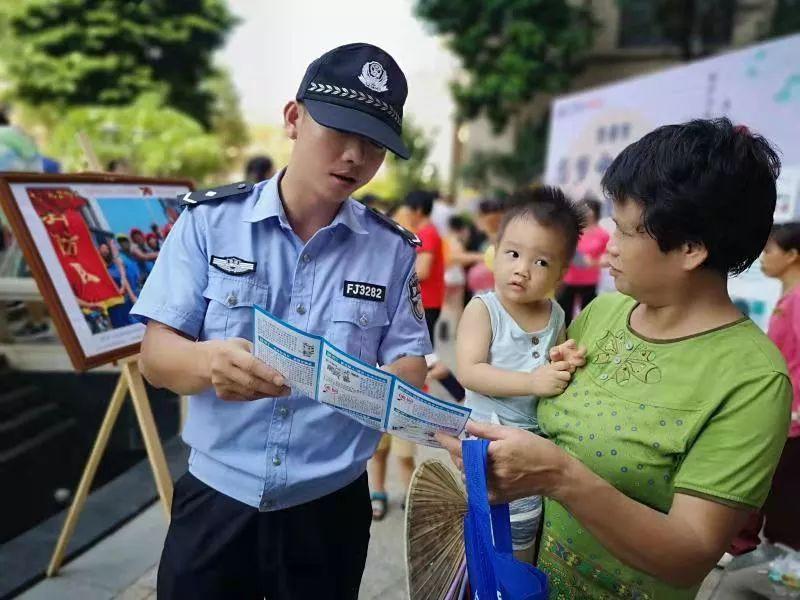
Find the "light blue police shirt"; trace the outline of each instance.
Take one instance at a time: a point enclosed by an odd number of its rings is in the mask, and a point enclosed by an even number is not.
[[[331,343],[371,364],[386,365],[404,356],[424,356],[432,351],[425,322],[413,308],[415,250],[401,235],[379,221],[354,199],[347,199],[331,224],[317,232],[305,245],[292,230],[285,213],[278,188],[279,175],[255,186],[252,192],[204,203],[183,211],[166,240],[155,265],[131,313],[144,320],[153,319],[200,340],[240,337],[253,341],[253,304],[260,306],[298,328],[327,338]],[[194,476],[224,494],[263,511],[279,510],[314,500],[346,486],[361,476],[381,434],[303,395],[243,402],[221,401],[212,388],[191,397],[182,439],[191,447],[189,470]],[[345,296],[345,281],[385,286],[382,302]],[[238,275],[225,265],[254,263],[255,269]]]

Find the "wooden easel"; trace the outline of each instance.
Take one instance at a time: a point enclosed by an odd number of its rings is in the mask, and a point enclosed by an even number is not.
[[[99,464],[104,453],[112,430],[128,392],[130,394],[155,480],[161,503],[169,521],[173,488],[162,445],[156,427],[143,379],[138,367],[138,354],[119,361],[121,372],[119,378],[89,457],[47,570],[47,577],[55,576],[61,567],[68,545],[89,492]]]

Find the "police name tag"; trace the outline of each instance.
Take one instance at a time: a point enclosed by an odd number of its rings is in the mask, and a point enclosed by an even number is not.
[[[348,281],[344,281],[344,296],[346,297],[359,299],[378,302],[384,302],[386,294],[386,287],[374,284],[364,282]]]

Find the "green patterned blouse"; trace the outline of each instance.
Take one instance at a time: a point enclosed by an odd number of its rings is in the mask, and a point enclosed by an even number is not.
[[[730,505],[756,509],[764,502],[788,429],[791,386],[783,358],[763,332],[749,318],[691,337],[667,341],[649,340],[632,332],[628,321],[636,301],[621,294],[610,294],[594,300],[570,326],[569,336],[588,348],[587,365],[579,370],[563,395],[539,402],[538,417],[542,427],[553,441],[628,496],[659,511],[668,513],[675,493],[699,496]],[[546,500],[539,565],[550,577],[552,599],[596,598],[667,599],[694,598],[698,588],[678,589],[618,561],[557,502]]]

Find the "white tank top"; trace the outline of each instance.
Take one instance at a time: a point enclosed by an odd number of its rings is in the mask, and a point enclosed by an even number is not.
[[[495,292],[491,291],[477,296],[485,305],[489,313],[491,324],[492,336],[487,362],[497,368],[514,371],[529,372],[543,365],[548,361],[550,348],[556,345],[559,333],[564,325],[564,311],[556,301],[551,300],[551,312],[549,321],[545,328],[539,331],[527,332],[523,330],[502,305]],[[503,398],[486,396],[466,389],[465,405],[473,410],[472,419],[479,421],[493,421],[505,425],[514,426],[539,433],[540,429],[536,415],[536,410],[538,398],[534,396],[520,396]]]

